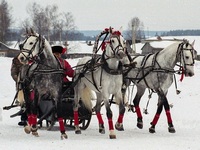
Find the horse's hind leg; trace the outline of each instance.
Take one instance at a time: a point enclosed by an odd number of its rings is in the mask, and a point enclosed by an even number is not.
[[[168,124],[168,131],[171,133],[175,133],[175,129],[173,125],[171,116],[169,104],[167,100],[167,98],[165,102],[164,101],[164,106],[167,118]]]
[[[153,120],[150,124],[151,124],[151,128],[150,126],[149,131],[151,133],[155,133],[155,127],[157,123],[163,108],[163,104],[159,99],[157,110]]]
[[[175,130],[173,126],[170,112],[170,108],[166,97],[166,94],[162,93],[164,92],[158,91],[159,99],[157,111],[155,116],[154,117],[153,121],[151,123],[152,126],[149,128],[149,132],[151,133],[155,133],[155,125],[156,125],[162,111],[163,107],[164,106],[166,113],[167,118],[169,127],[168,128],[169,132],[171,133],[175,133]]]
[[[143,127],[143,119],[139,105],[141,97],[142,97],[145,91],[145,89],[140,87],[137,87],[137,92],[135,97],[133,101],[133,102],[137,116],[137,127],[140,129],[144,128]]]
[[[61,139],[67,139],[68,137],[66,133],[65,132],[64,121],[63,120],[62,113],[63,115],[62,110],[62,104],[61,99],[59,102],[58,100],[57,107],[57,113],[59,125],[61,134]]]
[[[80,95],[81,91],[80,93],[80,88],[83,87],[79,84],[77,84],[74,88],[74,105],[73,109],[74,113],[74,122],[75,130],[75,134],[81,134],[81,130],[79,126],[79,120],[78,109],[79,105]]]

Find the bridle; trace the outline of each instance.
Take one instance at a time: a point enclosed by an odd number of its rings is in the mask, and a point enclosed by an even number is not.
[[[180,60],[180,64],[181,65],[175,64],[181,68],[179,69],[183,71],[184,69],[184,73],[186,73],[187,67],[188,66],[194,66],[195,61],[194,60],[194,49],[192,45],[187,42],[189,41],[183,41],[183,42],[179,44],[176,56],[176,58]],[[192,63],[186,63],[185,57],[184,55],[184,51],[190,51],[191,53],[192,59]],[[187,48],[188,46],[189,45],[193,48]],[[184,45],[186,45],[186,48],[184,48]],[[181,61],[182,59],[183,63]]]
[[[107,42],[109,45],[112,51],[113,55],[112,57],[117,57],[117,56],[121,50],[124,54],[125,53],[127,49],[125,45],[124,48],[120,40],[121,33],[117,33],[119,32],[111,34],[110,39],[109,37],[109,42]],[[115,47],[114,48],[113,41],[112,42],[113,38],[116,38],[118,42],[118,45]],[[109,57],[111,56],[106,56]]]
[[[40,35],[39,36],[33,35],[28,35],[27,37],[22,44],[19,45],[20,49],[20,53],[26,58],[25,61],[34,61],[37,57],[43,53],[43,51],[45,43],[45,39]],[[24,46],[28,40],[28,39],[32,37],[36,37],[36,40],[34,44],[33,42],[33,46],[29,49],[25,49]],[[39,50],[37,54],[38,55],[33,56],[33,51],[34,51],[37,44],[38,42],[39,44],[38,43],[39,47]],[[25,55],[26,52],[28,55]]]

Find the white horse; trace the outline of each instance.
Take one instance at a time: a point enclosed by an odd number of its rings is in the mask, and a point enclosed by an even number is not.
[[[43,98],[47,98],[51,100],[55,105],[57,111],[57,115],[60,127],[61,138],[67,138],[65,131],[62,115],[61,109],[62,105],[61,98],[62,92],[63,70],[60,65],[60,64],[53,54],[51,47],[49,43],[45,38],[40,35],[36,33],[31,29],[29,32],[27,29],[27,35],[25,40],[20,45],[20,53],[18,58],[22,63],[27,64],[25,68],[22,72],[22,87],[24,95],[28,117],[28,126],[25,127],[25,132],[29,134],[31,131],[33,135],[38,136],[37,129],[37,122],[38,104]]]
[[[140,100],[144,93],[146,88],[150,89],[157,93],[159,98],[157,111],[149,129],[150,134],[155,132],[155,127],[162,111],[164,105],[168,123],[168,128],[169,132],[174,133],[175,131],[172,121],[169,104],[166,96],[169,88],[173,82],[173,75],[177,72],[173,69],[177,63],[180,62],[180,69],[179,71],[187,77],[190,77],[194,75],[194,59],[196,52],[193,47],[193,44],[189,44],[187,40],[183,40],[183,42],[177,42],[167,47],[161,51],[155,54],[150,54],[141,56],[136,56],[132,57],[132,62],[136,62],[136,68],[129,69],[129,70],[126,74],[127,78],[132,80],[137,87],[137,92],[133,101],[133,102],[137,116],[137,128],[143,128],[142,116],[139,105]]]
[[[102,32],[97,39],[96,44],[94,47],[94,51],[96,51],[99,39],[103,34],[109,35],[108,41],[104,41],[101,47],[105,48],[101,57],[97,58],[98,57],[85,57],[79,60],[77,67],[75,71],[75,80],[81,77],[76,85],[74,89],[75,93],[74,97],[75,99],[74,114],[75,134],[79,134],[81,133],[80,129],[78,125],[79,124],[78,119],[78,105],[80,98],[88,109],[92,110],[91,95],[91,91],[96,91],[97,100],[95,108],[96,114],[99,124],[99,133],[105,133],[104,124],[103,120],[100,113],[102,100],[103,101],[106,109],[109,127],[110,135],[110,139],[116,138],[114,131],[113,123],[112,118],[112,112],[110,108],[109,99],[110,95],[113,94],[116,100],[119,105],[119,117],[115,127],[119,130],[123,130],[123,124],[122,124],[125,108],[122,94],[121,90],[123,81],[122,68],[123,66],[121,62],[126,56],[126,47],[124,39],[122,36],[120,31],[114,31],[110,28]]]

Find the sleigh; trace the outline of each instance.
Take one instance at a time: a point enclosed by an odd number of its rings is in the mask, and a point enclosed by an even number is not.
[[[45,121],[46,123],[46,127],[49,129],[47,130],[51,130],[55,123],[57,119],[56,117],[55,106],[52,101],[53,100],[47,100],[43,99],[39,104],[38,118],[38,122],[37,122],[40,127],[43,127],[43,122]],[[62,99],[62,109],[63,117],[65,125],[66,126],[70,128],[74,128],[74,115],[73,110],[74,100],[74,96],[73,87],[70,87],[70,86],[66,88],[65,93],[65,94]],[[79,124],[81,129],[83,130],[87,129],[90,123],[92,115],[92,112],[87,109],[82,102],[81,100],[79,103],[79,112],[78,110],[79,116]],[[19,107],[18,103],[17,105],[16,102],[16,95],[13,101],[10,106],[6,106],[2,108],[5,110],[8,110],[15,107]],[[10,116],[12,118],[18,116],[20,116],[25,110],[25,108],[22,108],[21,110],[14,114]]]

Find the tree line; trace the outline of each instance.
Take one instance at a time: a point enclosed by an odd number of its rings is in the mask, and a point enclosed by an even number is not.
[[[95,40],[95,37],[87,37],[83,34],[77,30],[74,19],[73,14],[70,12],[59,12],[59,9],[57,5],[48,5],[44,7],[35,2],[31,3],[26,9],[27,9],[27,13],[29,17],[21,22],[20,23],[20,28],[16,29],[15,30],[12,26],[14,23],[13,18],[11,14],[12,9],[5,0],[1,0],[0,3],[0,41],[4,43],[8,41],[16,40],[20,40],[19,38],[24,32],[25,34],[25,29],[28,28],[32,27],[35,31],[42,35],[46,37],[48,41],[58,41],[81,40]],[[125,34],[128,40],[131,40],[134,34],[135,40],[139,39],[143,39],[145,38],[143,22],[137,17],[133,17],[128,23],[128,27]]]
[[[200,30],[170,30],[172,31],[162,33],[161,36],[200,36]]]
[[[18,40],[19,41],[22,34],[25,33],[25,29],[31,27],[37,32],[42,35],[46,37],[48,41],[65,41],[65,42],[73,40],[95,40],[95,37],[86,36],[82,33],[77,30],[72,12],[59,12],[59,9],[57,5],[48,5],[44,7],[35,2],[31,3],[27,8],[27,12],[29,16],[28,18],[20,22],[20,28],[14,29],[12,26],[14,23],[11,13],[12,8],[8,4],[5,0],[1,0],[0,3],[0,41],[4,43],[8,41]],[[125,29],[125,36],[127,40],[132,41],[130,40],[140,41],[141,39],[145,39],[144,25],[142,21],[137,17],[133,17],[128,23],[127,31]],[[200,35],[200,30],[172,30],[167,32],[163,32],[160,36],[179,36],[196,35],[196,36]]]

